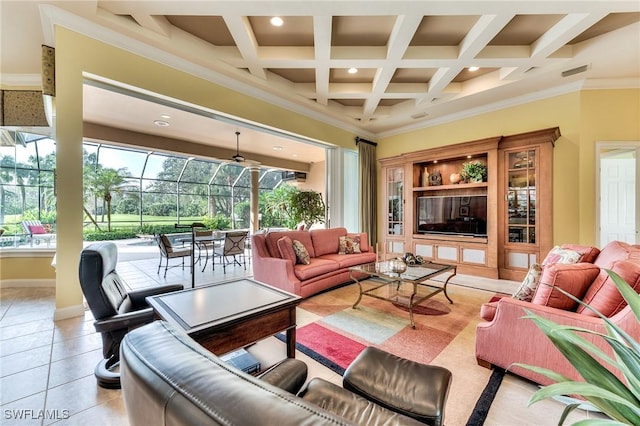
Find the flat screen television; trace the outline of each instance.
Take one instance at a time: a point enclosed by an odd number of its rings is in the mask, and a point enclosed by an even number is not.
[[[417,197],[416,210],[417,233],[424,234],[437,234],[487,237],[487,195],[457,195],[455,196],[427,196]]]

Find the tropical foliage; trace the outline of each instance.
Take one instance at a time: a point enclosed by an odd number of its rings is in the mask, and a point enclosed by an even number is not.
[[[294,186],[285,184],[280,186],[269,193],[265,193],[261,203],[262,208],[261,210],[262,216],[261,225],[264,227],[272,226],[272,222],[275,224],[284,224],[287,228],[294,229],[298,223],[305,223],[308,228],[315,223],[324,223],[325,219],[326,211],[325,205],[321,194],[315,191],[307,190],[301,190]]]
[[[556,383],[542,388],[533,395],[529,401],[530,405],[547,398],[564,395],[574,395],[581,396],[608,416],[612,420],[590,419],[580,421],[575,425],[602,425],[606,424],[627,425],[640,425],[640,344],[631,336],[596,310],[586,305],[585,306],[604,320],[606,334],[600,333],[577,327],[571,327],[560,325],[527,311],[527,318],[531,319],[584,378],[584,382],[575,381],[548,369],[522,364],[515,364],[553,379]],[[613,271],[607,271],[633,312],[637,320],[640,321],[640,295]],[[585,339],[579,334],[592,334],[604,339],[612,349],[614,354],[613,358]],[[570,412],[580,404],[571,404],[566,407],[559,421],[561,426]],[[621,373],[625,380],[620,380],[610,369]],[[581,301],[558,288],[561,292],[584,305]]]
[[[133,149],[127,149],[86,142],[83,144],[84,186],[84,219],[86,232],[125,229],[129,230],[145,224],[149,217],[152,223],[172,223],[206,217],[214,228],[225,229],[249,226],[249,204],[251,189],[251,171],[238,164],[204,160]],[[9,234],[20,233],[19,221],[37,219],[44,224],[56,225],[56,200],[54,189],[56,158],[54,140],[41,136],[34,137],[14,146],[0,146],[0,224]],[[259,169],[259,208],[263,226],[283,226],[290,217],[278,210],[269,211],[265,206],[267,195],[281,184],[282,174],[279,170]]]
[[[310,227],[316,223],[324,223],[326,214],[326,208],[321,194],[315,191],[307,190],[293,193],[290,200],[290,206],[291,216],[295,224],[304,223],[306,227]]]
[[[465,181],[470,182],[481,182],[487,178],[487,165],[478,160],[474,160],[469,162],[463,163],[462,167],[461,176]]]
[[[111,232],[111,216],[112,208],[111,204],[114,194],[121,193],[125,190],[127,183],[126,177],[129,175],[125,167],[117,170],[98,166],[93,169],[85,169],[84,183],[87,191],[104,201],[106,205],[102,212],[106,210],[108,231]]]

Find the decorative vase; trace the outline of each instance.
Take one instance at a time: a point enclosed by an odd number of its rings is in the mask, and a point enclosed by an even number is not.
[[[461,175],[458,173],[452,173],[450,176],[450,180],[451,184],[458,184],[461,180]]]
[[[424,167],[421,177],[421,185],[422,187],[426,187],[429,186],[429,172],[427,167]]]
[[[406,271],[407,267],[406,263],[401,259],[397,258],[396,258],[389,261],[389,267],[391,272],[396,273],[399,275]]]

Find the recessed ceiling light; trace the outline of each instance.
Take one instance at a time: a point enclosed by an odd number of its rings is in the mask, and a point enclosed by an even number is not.
[[[164,120],[155,120],[153,123],[157,126],[162,127],[166,127],[170,126],[170,123]]]
[[[348,71],[349,74],[354,74],[358,72],[358,70],[359,69],[351,67],[353,68],[349,68]]]
[[[472,66],[467,69],[471,72],[473,72],[479,70],[479,67],[477,66]]]
[[[294,153],[293,155],[292,153],[292,157],[298,157],[298,155]]]
[[[278,17],[273,17],[270,19],[270,23],[274,26],[275,26],[279,27],[283,25],[283,21],[282,18]]]
[[[274,146],[272,149],[276,151],[282,151],[283,149],[283,147],[281,146]]]
[[[171,118],[172,117],[168,114],[161,114],[160,116],[163,120],[167,120]]]

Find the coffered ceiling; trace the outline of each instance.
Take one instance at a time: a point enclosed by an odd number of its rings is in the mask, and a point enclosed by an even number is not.
[[[30,56],[40,51],[24,44],[32,37],[11,15],[29,7],[38,14],[28,26],[31,34],[44,22],[41,38],[51,38],[51,23],[62,25],[126,49],[309,116],[345,128],[366,137],[374,138],[430,125],[497,108],[583,88],[640,87],[640,3],[636,0],[549,1],[529,0],[495,1],[378,1],[374,0],[314,1],[273,1],[81,1],[18,2],[2,1],[2,83],[7,84],[12,76],[39,72]],[[25,34],[25,40],[6,37],[11,29]],[[282,19],[282,26],[273,26],[269,20],[276,15]]]

